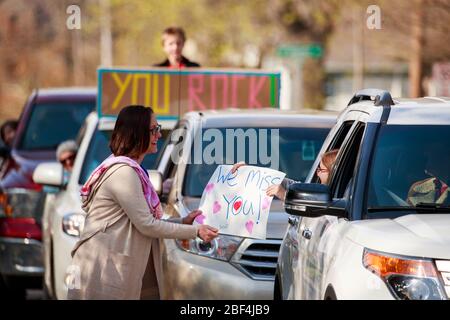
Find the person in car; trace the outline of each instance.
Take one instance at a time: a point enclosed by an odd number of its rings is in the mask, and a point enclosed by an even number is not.
[[[202,211],[194,210],[186,217],[169,221],[162,220],[163,212],[158,196],[151,183],[147,171],[140,165],[147,153],[157,153],[157,142],[161,135],[161,129],[151,108],[140,106],[128,106],[120,111],[111,137],[110,146],[112,154],[95,169],[81,189],[82,207],[86,214],[85,224],[79,240],[71,252],[73,258],[69,275],[74,280],[69,287],[68,299],[158,299],[161,295],[162,262],[160,257],[159,238],[194,239],[198,236],[207,243],[218,236],[218,230],[207,225],[192,226],[193,221]]]
[[[11,150],[12,146],[16,133],[18,124],[18,120],[6,120],[0,128],[0,136],[4,146],[0,148],[0,156],[1,160],[0,167],[0,179],[2,179],[6,174],[8,172],[12,169],[20,170],[17,164],[11,156]]]
[[[16,134],[18,124],[18,120],[9,120],[4,122],[2,126],[0,128],[0,135],[3,142],[8,148],[11,148]]]
[[[73,140],[66,140],[59,144],[56,151],[56,158],[59,163],[63,166],[63,184],[66,185],[69,181],[71,172],[73,171],[74,162],[78,151],[78,147],[77,143]],[[43,187],[43,191],[47,193],[58,193],[60,190],[60,188],[46,185]]]
[[[69,172],[68,173],[72,172],[74,164],[74,160],[75,160],[78,149],[78,147],[77,143],[73,140],[68,140],[59,144],[59,145],[56,151],[56,155],[57,159],[62,165],[65,171]]]
[[[317,175],[320,179],[320,183],[324,184],[328,184],[328,180],[329,176],[332,171],[339,149],[334,149],[323,153],[319,166],[316,171]],[[285,200],[286,192],[290,184],[297,182],[289,178],[285,178],[281,184],[277,185],[273,185],[267,188],[266,193],[269,196],[275,196],[281,200]],[[246,165],[245,162],[240,162],[233,165],[231,172],[234,173],[240,167]]]
[[[441,204],[450,205],[450,192],[448,184],[450,180],[450,169],[449,165],[450,161],[450,153],[445,151],[440,153],[436,147],[434,153],[430,153],[429,159],[427,163],[427,168],[425,171],[429,177],[420,181],[418,181],[412,184],[408,192],[407,200],[406,201],[409,205],[414,206],[421,203],[428,204]]]

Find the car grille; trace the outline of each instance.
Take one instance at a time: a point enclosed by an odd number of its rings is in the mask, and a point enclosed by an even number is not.
[[[270,281],[274,281],[276,268],[281,242],[281,240],[265,240],[245,239],[232,259],[231,263],[246,275],[255,280]]]
[[[446,293],[448,300],[450,297],[450,260],[444,261],[446,260],[439,260],[437,261],[436,262],[436,266],[442,277],[444,284]]]

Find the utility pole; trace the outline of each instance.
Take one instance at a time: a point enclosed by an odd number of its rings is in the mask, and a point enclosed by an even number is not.
[[[359,5],[355,5],[353,9],[352,29],[353,33],[353,72],[353,92],[360,90],[364,87],[364,31],[365,25],[363,22],[364,14],[362,9]]]
[[[81,30],[70,30],[71,38],[71,46],[73,66],[73,85],[80,85],[84,83],[85,77],[84,70],[83,51],[83,47]]]
[[[112,44],[111,19],[110,4],[109,0],[99,0],[100,8],[100,46],[101,44],[100,53],[101,51],[100,64],[103,66],[112,66],[113,63]]]
[[[416,0],[413,2],[412,21],[412,31],[411,44],[412,48],[411,53],[409,64],[409,84],[410,96],[413,98],[422,96],[422,83],[421,83],[423,71],[423,58],[424,36],[424,0]]]

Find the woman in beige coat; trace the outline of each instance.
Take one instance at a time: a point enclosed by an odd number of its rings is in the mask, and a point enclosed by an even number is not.
[[[69,269],[73,280],[68,292],[68,299],[159,299],[162,272],[159,244],[159,238],[193,239],[198,236],[208,243],[218,235],[218,230],[206,225],[192,226],[193,220],[202,212],[197,209],[182,219],[168,221],[160,220],[162,213],[161,204],[149,180],[147,172],[140,166],[145,154],[157,152],[157,140],[161,137],[160,128],[151,108],[140,106],[127,106],[119,113],[109,146],[113,154],[108,158],[93,172],[81,191],[83,202],[83,208],[87,213],[83,232],[72,252],[72,264]]]

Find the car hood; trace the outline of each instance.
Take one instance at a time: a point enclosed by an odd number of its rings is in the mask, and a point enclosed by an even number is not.
[[[450,214],[412,214],[393,219],[361,220],[351,223],[347,235],[350,240],[367,248],[394,254],[410,256],[421,257],[444,259],[450,259]]]
[[[288,215],[284,212],[283,202],[274,199],[272,202],[267,225],[266,239],[282,239],[286,231]],[[192,210],[198,209],[200,202],[200,198],[192,197],[183,197],[183,204],[187,207],[189,211],[194,211]]]
[[[56,150],[31,150],[33,151],[20,150],[14,149],[12,152],[13,157],[18,158],[22,160],[29,161],[34,161],[38,163],[49,161],[55,161],[56,159]]]

